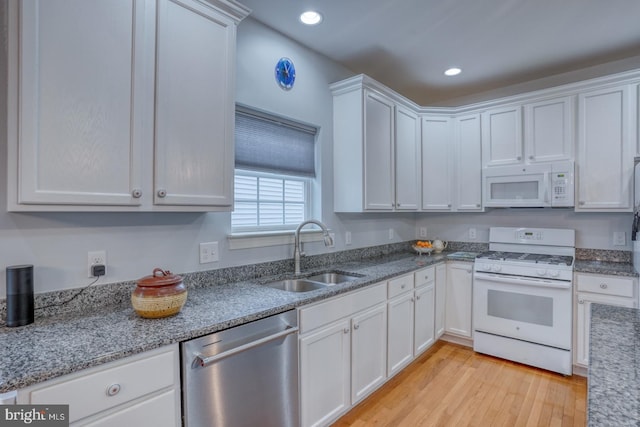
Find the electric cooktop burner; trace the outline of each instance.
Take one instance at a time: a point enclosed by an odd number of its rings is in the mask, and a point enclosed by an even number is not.
[[[552,255],[512,252],[492,251],[488,251],[482,253],[475,258],[479,259],[495,261],[512,261],[533,263],[538,264],[571,266],[573,263],[573,256]]]

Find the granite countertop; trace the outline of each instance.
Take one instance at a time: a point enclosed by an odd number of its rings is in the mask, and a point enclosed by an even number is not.
[[[307,304],[370,285],[395,276],[446,261],[448,253],[417,256],[413,254],[402,253],[356,262],[333,265],[332,269],[364,275],[355,281],[305,293],[294,293],[271,288],[260,284],[281,277],[275,276],[255,280],[223,284],[190,289],[187,301],[181,312],[174,316],[161,319],[144,319],[139,317],[129,304],[99,309],[93,307],[85,313],[56,315],[37,319],[35,323],[17,328],[0,327],[0,393],[25,387],[49,379],[166,345],[191,339],[289,310]],[[472,262],[476,253],[454,254],[452,259]],[[330,268],[325,267],[316,271],[325,271]]]
[[[640,419],[640,309],[629,308],[598,304],[591,304],[591,319],[588,390],[588,426],[637,426]]]
[[[586,260],[575,260],[574,271],[579,272],[612,275],[634,277],[640,276],[631,263],[621,262]]]

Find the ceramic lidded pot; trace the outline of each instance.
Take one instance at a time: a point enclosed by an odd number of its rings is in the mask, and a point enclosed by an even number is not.
[[[435,239],[432,243],[435,253],[439,253],[443,251],[443,250],[447,248],[448,242],[440,240],[441,239]]]
[[[137,285],[131,296],[131,300],[133,308],[141,317],[148,318],[160,318],[170,316],[179,312],[186,301],[187,295],[187,290],[182,280],[181,276],[173,274],[169,271],[165,271],[160,268],[154,268],[152,275],[143,277],[137,281]]]

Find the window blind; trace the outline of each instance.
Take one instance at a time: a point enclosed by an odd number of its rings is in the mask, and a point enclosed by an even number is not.
[[[237,109],[235,119],[235,167],[241,169],[311,177],[315,177],[315,141],[316,129],[311,127],[268,116],[262,113],[252,112],[242,109]]]

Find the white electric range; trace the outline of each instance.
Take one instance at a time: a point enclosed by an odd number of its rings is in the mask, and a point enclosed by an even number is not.
[[[572,374],[572,284],[575,249],[575,230],[566,229],[491,227],[489,251],[477,256],[474,263],[473,294],[473,310],[474,350],[480,352],[568,375]]]

